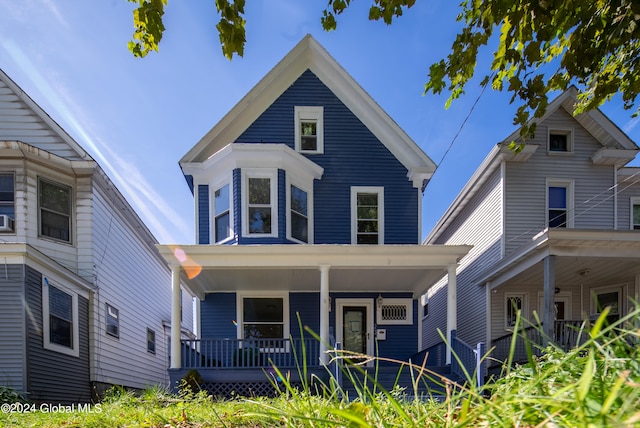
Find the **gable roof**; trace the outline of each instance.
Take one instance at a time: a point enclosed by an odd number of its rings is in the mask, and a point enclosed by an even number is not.
[[[408,170],[409,179],[418,182],[429,179],[435,171],[435,164],[405,132],[383,110],[368,94],[328,53],[311,35],[307,35],[253,88],[192,148],[181,158],[180,164],[203,161],[228,144],[232,143],[289,87],[308,69],[312,71],[354,114]]]
[[[4,101],[0,108],[0,117],[5,117],[3,129],[0,129],[0,140],[10,140],[23,142],[69,160],[93,160],[89,154],[56,122],[13,81],[4,71],[0,68],[0,101]],[[30,115],[32,119],[24,119]]]
[[[596,163],[608,157],[613,159],[613,163],[620,167],[633,159],[639,148],[620,128],[598,109],[591,110],[576,116],[573,113],[578,91],[576,86],[572,86],[548,104],[545,114],[541,117],[532,119],[529,123],[541,123],[559,109],[563,108],[599,142],[604,146],[591,159]],[[516,153],[509,149],[510,142],[520,140],[520,127],[505,139],[495,145],[481,164],[471,177],[423,242],[427,244],[434,243],[490,177],[503,160],[512,161],[526,161],[537,149],[539,145],[530,143],[526,143],[521,151]]]

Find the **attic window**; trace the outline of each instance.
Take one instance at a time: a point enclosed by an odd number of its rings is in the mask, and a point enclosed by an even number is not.
[[[324,149],[323,138],[323,107],[319,106],[315,107],[299,106],[295,106],[295,150],[301,153],[312,154],[322,154]]]
[[[573,153],[573,145],[572,130],[558,130],[550,129],[548,135],[548,152],[553,154],[564,153]]]

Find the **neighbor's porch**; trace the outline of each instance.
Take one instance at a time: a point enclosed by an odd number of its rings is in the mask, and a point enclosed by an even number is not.
[[[487,333],[493,350],[491,355],[494,367],[508,358],[515,326],[534,346],[534,352],[540,354],[539,348],[551,342],[567,351],[585,342],[586,331],[606,306],[610,308],[609,319],[612,321],[630,312],[640,293],[640,234],[632,231],[556,229],[544,231],[533,239],[530,245],[504,259],[494,271],[481,281],[486,284],[488,306]],[[527,357],[524,339],[517,339],[513,361],[524,361]],[[519,314],[524,319],[516,326]]]

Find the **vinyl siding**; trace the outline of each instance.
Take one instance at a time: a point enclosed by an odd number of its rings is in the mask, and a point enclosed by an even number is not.
[[[210,210],[209,185],[198,185],[197,200],[198,226],[198,244],[206,245],[210,243],[210,230],[212,218],[210,214]]]
[[[457,293],[458,337],[471,344],[486,340],[486,296],[484,285],[473,282],[478,275],[501,257],[502,238],[502,198],[503,186],[501,169],[497,168],[455,219],[434,243],[453,245],[473,245],[472,249],[460,262],[457,269]],[[439,328],[446,332],[447,277],[445,277],[431,289],[429,301],[430,315],[423,321],[423,340],[428,347],[442,341],[435,329]]]
[[[351,186],[381,186],[385,188],[385,244],[418,244],[418,193],[407,177],[407,170],[389,151],[330,90],[308,69],[301,77],[278,98],[235,142],[242,143],[282,143],[294,149],[294,106],[324,106],[324,153],[304,155],[309,159],[324,168],[323,177],[314,183],[314,223],[316,244],[347,244],[351,242],[350,192]]]
[[[640,168],[629,168],[633,173],[632,175],[618,176],[618,193],[617,198],[618,202],[617,217],[618,221],[617,228],[620,230],[629,230],[631,227],[631,198],[640,198]]]
[[[577,123],[570,114],[563,109],[559,109],[537,127],[535,137],[530,143],[541,145],[527,162],[507,162],[505,178],[505,202],[506,232],[505,249],[507,255],[530,241],[531,238],[547,226],[546,193],[546,178],[573,179],[575,184],[574,205],[574,227],[590,229],[613,229],[614,221],[614,170],[612,166],[601,166],[592,164],[591,157],[602,145]],[[547,155],[547,133],[549,129],[572,128],[574,132],[574,153],[569,155]]]
[[[4,81],[0,80],[0,140],[13,141],[20,141],[29,144],[56,155],[65,158],[75,160],[81,159],[79,155],[43,120],[36,114],[31,109]]]
[[[0,345],[0,385],[11,387],[23,394],[27,389],[26,380],[26,352],[25,345],[26,341],[25,320],[27,313],[24,302],[24,265],[3,265],[0,271],[0,305]]]
[[[94,265],[95,282],[98,288],[94,298],[95,312],[93,338],[96,351],[92,368],[92,380],[137,388],[142,388],[155,384],[167,384],[168,340],[168,329],[164,331],[163,322],[171,320],[171,279],[169,270],[156,252],[154,245],[121,215],[122,209],[113,202],[117,200],[113,190],[96,187],[94,195],[93,219]],[[119,310],[120,338],[115,338],[105,333],[105,302]],[[190,329],[192,325],[190,297],[183,293],[183,325]],[[156,354],[147,352],[147,328],[154,330],[156,335]]]
[[[237,338],[237,328],[232,322],[237,319],[236,298],[236,293],[208,293],[202,302],[200,307],[201,313],[201,333],[202,339],[225,338],[229,338],[233,339]]]
[[[91,393],[90,388],[89,365],[89,301],[85,298],[78,296],[79,351],[79,357],[70,356],[44,348],[43,343],[43,325],[42,290],[42,275],[33,268],[26,266],[26,301],[29,308],[27,319],[27,361],[29,398],[34,401],[41,401],[70,404],[89,402]],[[60,286],[68,287],[64,284],[55,284]]]

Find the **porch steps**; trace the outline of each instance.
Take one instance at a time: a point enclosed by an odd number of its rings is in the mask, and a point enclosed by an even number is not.
[[[365,385],[369,392],[380,392],[382,388],[389,392],[396,386],[402,388],[402,392],[398,393],[400,397],[413,398],[417,396],[426,399],[432,398],[440,399],[446,395],[445,379],[460,385],[465,382],[451,373],[450,366],[428,366],[423,374],[419,376],[417,371],[412,371],[407,367],[400,368],[397,366],[381,366],[377,368],[366,368],[345,367],[342,376],[342,391],[350,399],[358,398]]]

